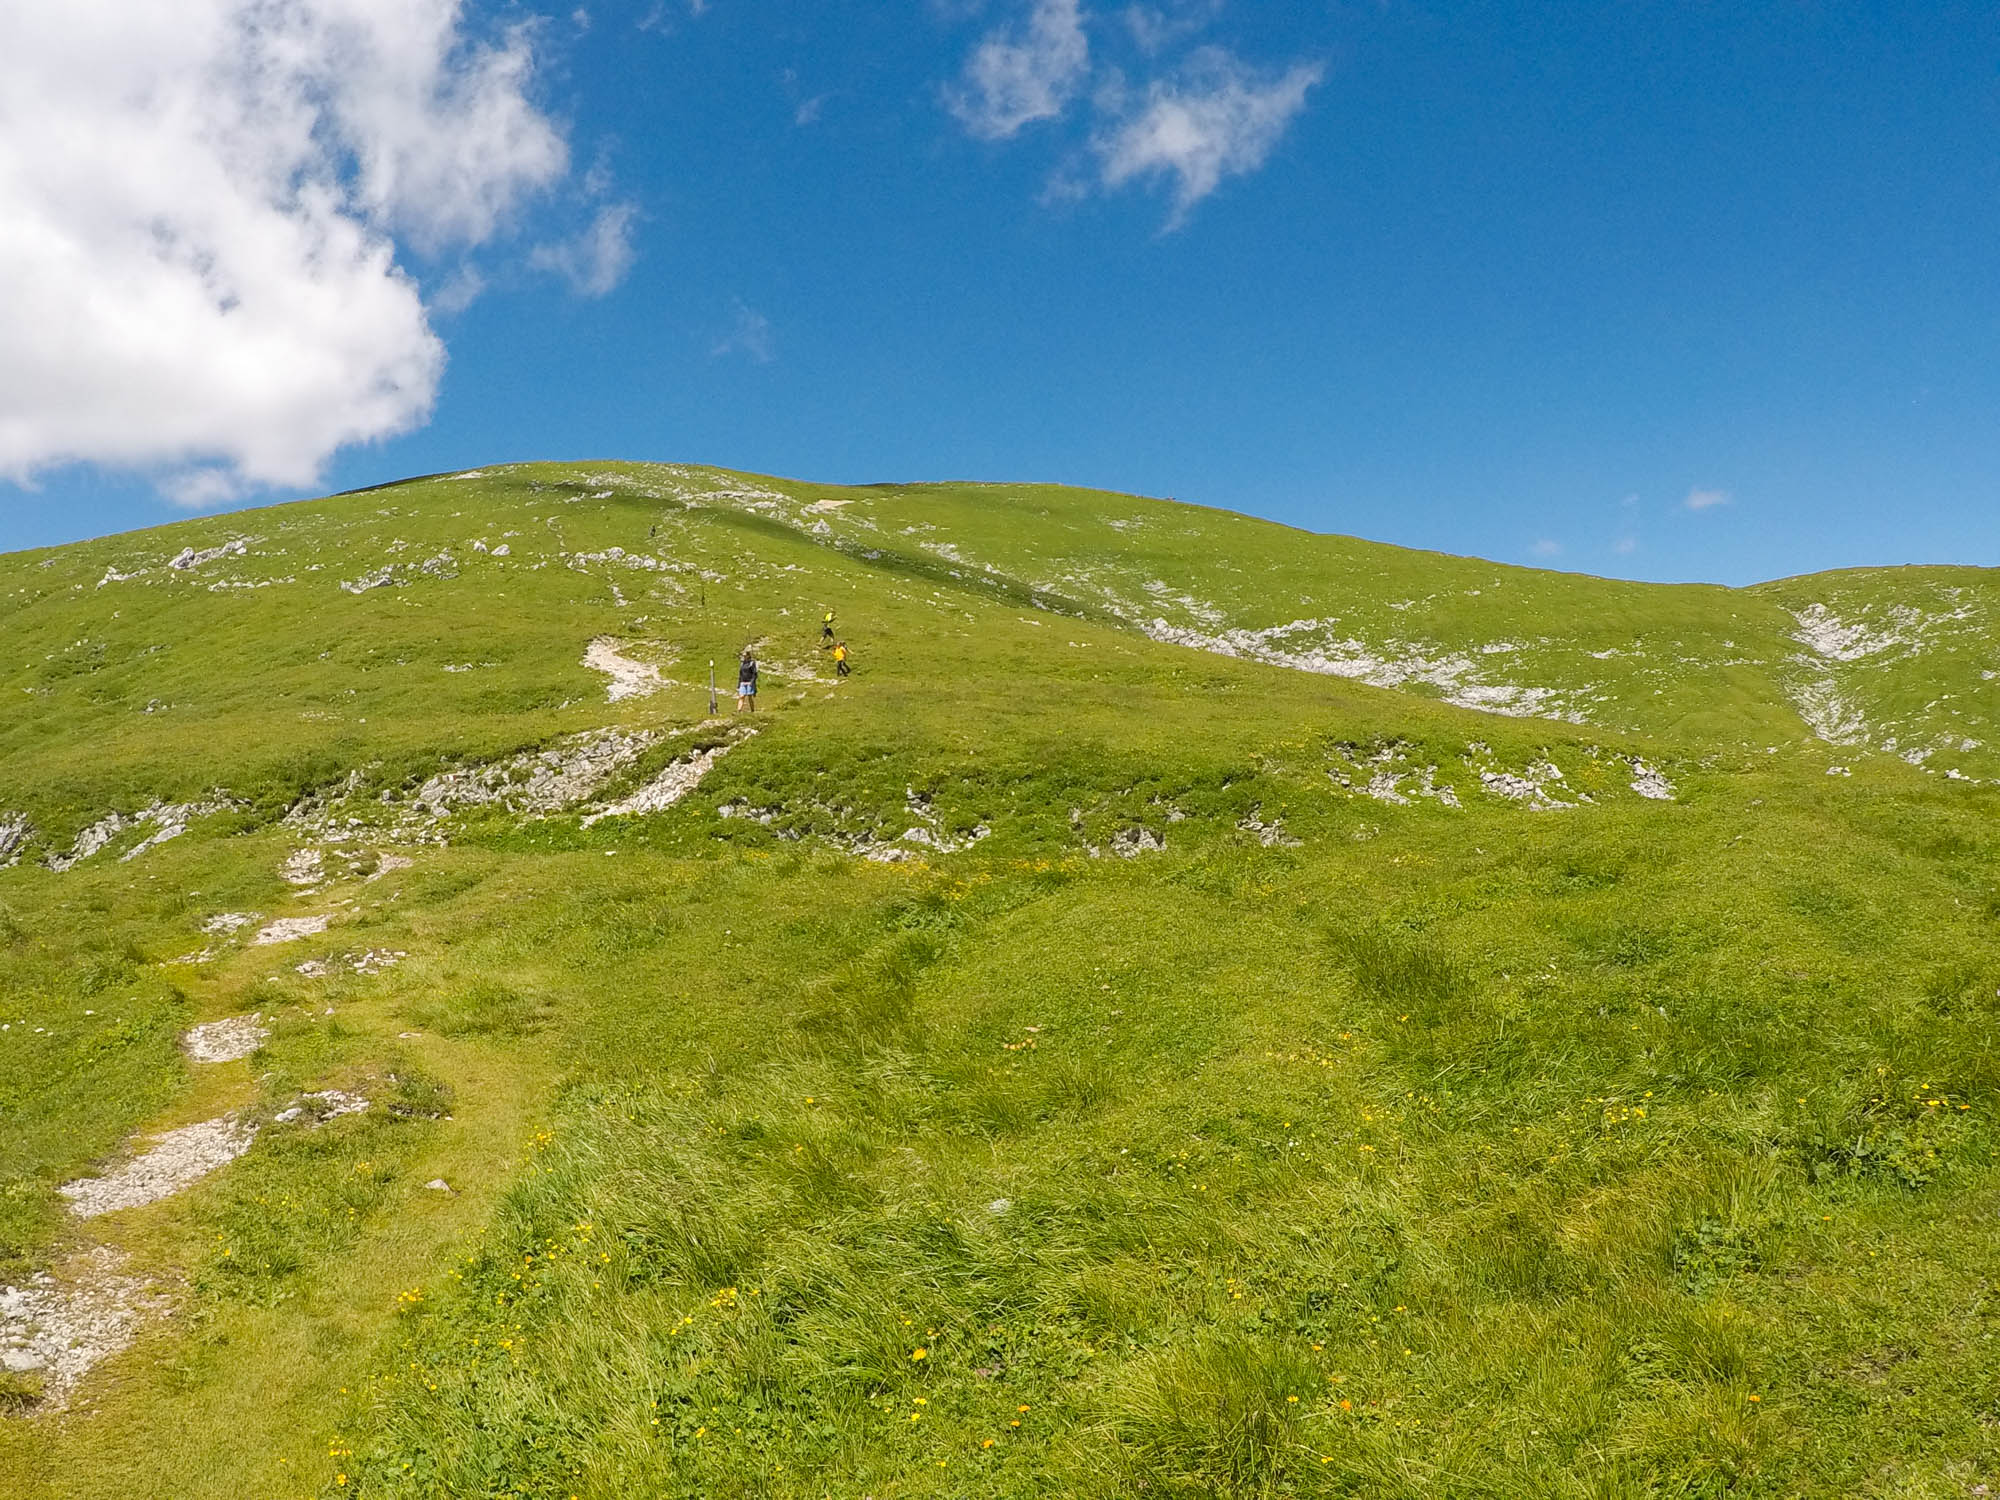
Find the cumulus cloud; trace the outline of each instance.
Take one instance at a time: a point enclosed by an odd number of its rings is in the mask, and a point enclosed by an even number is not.
[[[627,202],[603,206],[589,227],[575,238],[555,244],[538,246],[530,253],[529,267],[562,276],[578,295],[595,298],[607,295],[620,284],[636,258],[630,239],[637,213],[636,206]]]
[[[1684,501],[1687,509],[1698,512],[1729,504],[1732,498],[1729,492],[1718,489],[1692,488]]]
[[[1113,189],[1135,180],[1158,178],[1173,182],[1174,204],[1168,227],[1177,227],[1196,203],[1214,191],[1225,177],[1249,173],[1261,167],[1305,103],[1307,93],[1323,79],[1323,65],[1303,62],[1275,75],[1262,75],[1226,51],[1211,47],[1198,50],[1176,77],[1153,82],[1136,106],[1114,106],[1117,119],[1095,142],[1103,185]]]
[[[307,486],[338,447],[407,431],[428,417],[445,359],[415,280],[397,263],[399,237],[427,255],[489,241],[526,199],[568,171],[564,139],[531,100],[532,34],[521,27],[484,41],[467,34],[460,0],[177,0],[173,5],[136,5],[127,0],[63,0],[0,11],[0,378],[0,478],[25,483],[52,466],[81,460],[149,472],[186,503],[213,504],[257,486]]]
[[[1036,0],[1024,27],[1002,27],[986,35],[967,63],[962,82],[945,94],[949,109],[974,135],[993,140],[1010,138],[1031,122],[1060,116],[1081,88],[1089,72],[1089,47],[1077,0]]]

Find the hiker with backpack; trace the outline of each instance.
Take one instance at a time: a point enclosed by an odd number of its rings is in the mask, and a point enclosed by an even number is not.
[[[837,677],[846,678],[852,673],[849,664],[849,651],[844,640],[837,641],[833,649],[833,658],[835,662]]]
[[[821,649],[828,649],[827,643],[832,642],[834,638],[835,611],[829,607],[824,613],[821,640]]]
[[[739,712],[754,712],[756,695],[758,690],[758,666],[751,649],[746,648],[740,660],[737,694],[737,708]]]

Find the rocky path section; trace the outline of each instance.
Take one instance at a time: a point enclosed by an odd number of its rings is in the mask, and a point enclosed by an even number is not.
[[[261,1013],[252,1016],[230,1018],[202,1024],[191,1028],[182,1039],[182,1050],[191,1062],[206,1064],[220,1064],[249,1057],[268,1039],[269,1031],[262,1023]]]
[[[599,637],[589,642],[582,665],[608,676],[607,701],[612,703],[656,692],[669,685],[655,667],[623,655],[620,642],[610,637]]]
[[[153,1147],[107,1175],[64,1183],[58,1191],[70,1201],[71,1214],[83,1219],[156,1202],[173,1195],[247,1152],[257,1136],[257,1129],[233,1113],[175,1130],[158,1137]]]
[[[650,782],[629,797],[622,799],[583,819],[583,826],[588,827],[605,818],[617,816],[637,816],[662,812],[676,804],[699,785],[720,758],[756,731],[746,731],[736,739],[695,753],[671,764]]]
[[[147,1318],[172,1315],[171,1299],[154,1284],[129,1274],[129,1256],[112,1246],[99,1244],[54,1273],[39,1273],[24,1285],[0,1287],[0,1373],[22,1381],[46,1409],[62,1410],[92,1367],[130,1347]],[[161,1134],[146,1149],[103,1175],[73,1180],[58,1188],[74,1217],[84,1221],[166,1200],[249,1152],[261,1131],[258,1125],[232,1112]],[[208,1066],[249,1058],[269,1037],[261,1013],[201,1023],[183,1035],[181,1046],[190,1061]],[[303,1121],[312,1126],[370,1109],[370,1099],[341,1089],[309,1092],[271,1118],[280,1124]],[[232,912],[203,925],[209,932],[234,931],[256,919]]]
[[[23,1285],[0,1287],[0,1369],[16,1377],[40,1380],[43,1403],[57,1409],[64,1407],[80,1381],[98,1363],[130,1346],[145,1318],[170,1314],[170,1301],[145,1280],[128,1274],[129,1258],[111,1247],[99,1246],[80,1257],[58,1275],[39,1273]]]

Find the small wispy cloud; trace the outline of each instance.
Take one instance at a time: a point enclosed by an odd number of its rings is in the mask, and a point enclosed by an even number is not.
[[[428,306],[434,311],[447,316],[454,316],[467,310],[487,288],[485,278],[476,267],[466,264],[454,272],[428,300]]]
[[[580,296],[599,299],[617,288],[637,258],[630,239],[638,211],[632,203],[616,203],[602,207],[589,227],[575,238],[554,244],[537,246],[529,255],[529,268],[558,275]]]
[[[734,302],[733,325],[730,332],[711,348],[711,356],[717,358],[741,354],[758,364],[769,363],[775,358],[775,344],[772,326],[767,317],[739,299]]]
[[[1225,177],[1251,173],[1262,166],[1325,73],[1321,63],[1298,63],[1279,74],[1263,76],[1222,48],[1200,48],[1176,77],[1151,83],[1142,102],[1096,140],[1102,183],[1112,190],[1135,180],[1162,178],[1174,183],[1174,202],[1167,228],[1179,228],[1197,202],[1214,192]]]
[[[1690,490],[1684,503],[1689,511],[1699,512],[1730,504],[1732,497],[1730,493],[1721,489],[1703,488],[1695,488]]]
[[[991,140],[1009,139],[1030,123],[1059,116],[1077,95],[1089,73],[1089,46],[1077,0],[1036,0],[1024,26],[996,28],[983,39],[966,64],[962,83],[946,90],[946,105],[972,135]]]
[[[1159,5],[1133,3],[1124,8],[1122,18],[1137,47],[1148,56],[1156,55],[1175,43],[1204,29],[1219,15],[1222,9],[1222,0],[1169,0]]]
[[[1534,556],[1542,558],[1552,558],[1562,555],[1564,548],[1560,542],[1549,538],[1542,538],[1533,543],[1530,550]]]
[[[1637,538],[1630,536],[1623,536],[1613,542],[1612,547],[1613,552],[1621,556],[1633,554],[1638,548]]]

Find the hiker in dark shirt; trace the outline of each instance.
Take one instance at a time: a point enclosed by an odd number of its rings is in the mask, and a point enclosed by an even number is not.
[[[740,661],[737,694],[737,707],[739,712],[754,712],[756,695],[758,690],[758,666],[751,651],[745,650]]]
[[[821,642],[821,649],[828,649],[827,643],[833,641],[834,633],[835,612],[830,608],[824,612]]]

